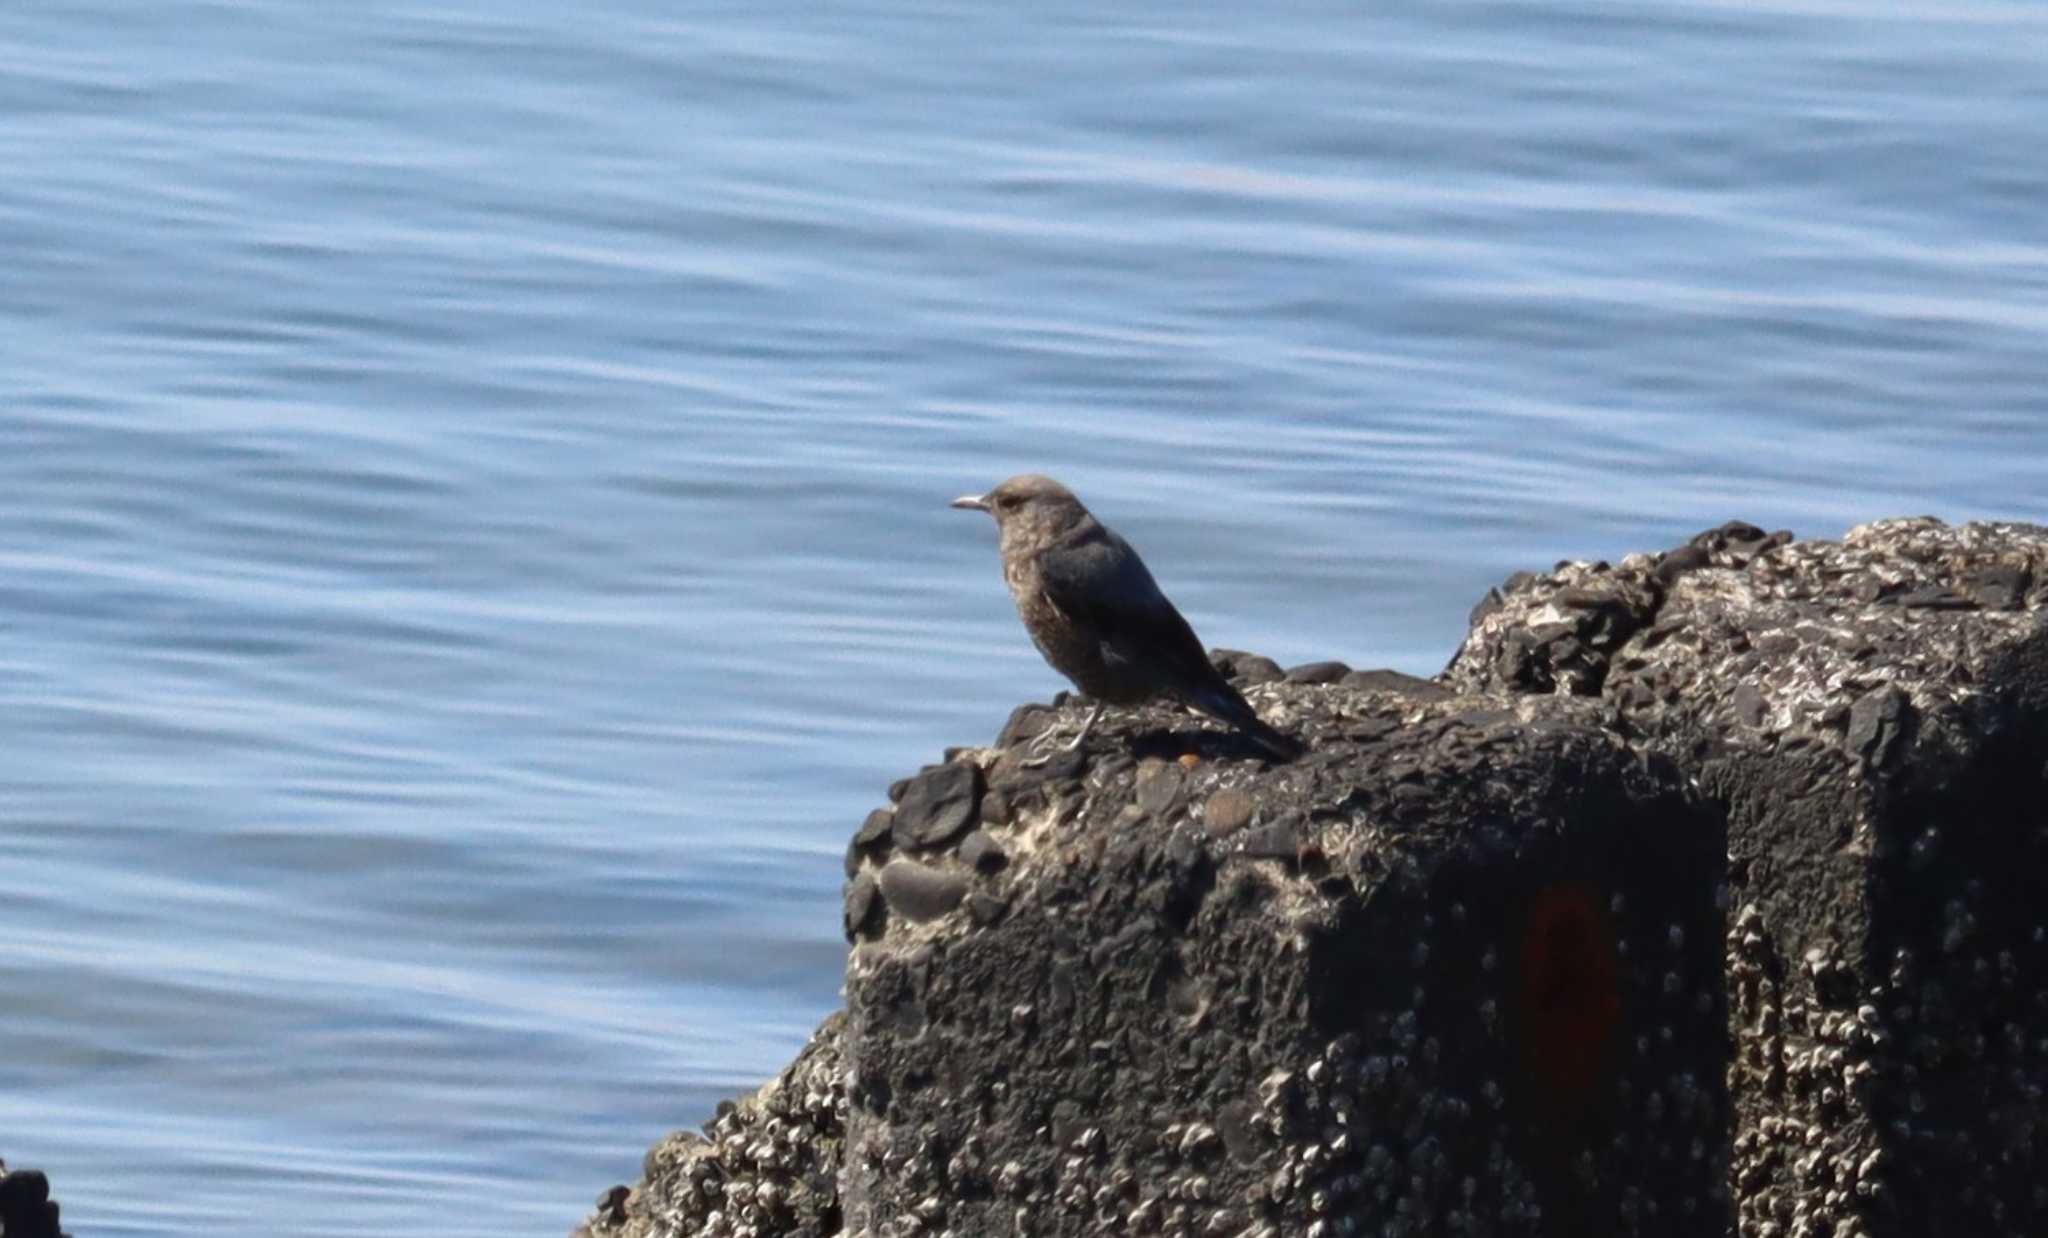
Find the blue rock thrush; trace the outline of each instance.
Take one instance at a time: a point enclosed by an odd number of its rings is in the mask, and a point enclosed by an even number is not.
[[[1094,704],[1079,734],[1067,746],[1078,747],[1106,705],[1134,705],[1164,697],[1231,725],[1271,756],[1288,761],[1304,752],[1303,744],[1262,722],[1245,699],[1213,665],[1187,621],[1161,591],[1138,554],[1122,537],[1102,524],[1062,484],[1041,475],[1011,477],[986,494],[953,500],[952,507],[988,512],[997,521],[1004,576],[1027,631],[1043,657]]]

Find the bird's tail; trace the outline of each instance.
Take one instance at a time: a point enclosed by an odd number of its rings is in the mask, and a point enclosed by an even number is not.
[[[1189,703],[1199,710],[1232,726],[1279,761],[1292,761],[1306,752],[1306,747],[1301,741],[1272,727],[1259,718],[1248,702],[1236,690],[1226,683],[1220,683],[1193,696]]]

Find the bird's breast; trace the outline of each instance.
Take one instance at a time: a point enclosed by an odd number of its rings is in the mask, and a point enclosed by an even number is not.
[[[1088,696],[1116,704],[1143,700],[1153,693],[1149,681],[1108,663],[1104,656],[1104,634],[1058,606],[1044,589],[1043,577],[1031,560],[1005,561],[1005,578],[1031,641],[1048,663]]]
[[[1033,565],[1025,559],[1005,556],[1002,563],[1005,582],[1014,599],[1021,603],[1028,592],[1036,591],[1038,574]]]

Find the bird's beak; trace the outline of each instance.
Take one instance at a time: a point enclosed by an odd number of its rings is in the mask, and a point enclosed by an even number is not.
[[[968,495],[953,499],[948,506],[958,509],[974,510],[986,512],[990,510],[989,504],[985,496],[977,495]]]

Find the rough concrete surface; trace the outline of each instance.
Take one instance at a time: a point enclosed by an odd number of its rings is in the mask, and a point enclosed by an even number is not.
[[[1895,519],[1823,543],[1730,523],[1665,554],[1519,574],[1480,602],[1464,645],[1438,681],[1219,650],[1214,659],[1269,721],[1311,744],[1303,760],[1275,765],[1239,738],[1163,708],[1111,712],[1079,752],[1058,752],[1081,707],[1022,707],[996,740],[900,780],[847,852],[848,1010],[828,1021],[781,1080],[651,1153],[641,1184],[609,1192],[586,1227],[592,1235],[1069,1235],[1727,1234],[1753,1238],[1875,1238],[2048,1232],[2043,1090],[2048,1087],[2048,529]]]
[[[1519,577],[1489,597],[1445,678],[1457,686],[1597,696],[1614,731],[1673,754],[1726,809],[1732,901],[1726,964],[1736,1040],[1732,1166],[1741,1233],[1755,1238],[2038,1233],[2048,1228],[2048,1131],[2042,1122],[2048,1058],[2048,818],[2043,782],[2048,748],[2048,529],[2012,524],[1945,525],[1923,519],[1876,521],[1834,541],[1798,541],[1735,523],[1666,554]]]
[[[842,1233],[838,1175],[842,1160],[845,1104],[843,1053],[844,1014],[829,1016],[782,1075],[745,1099],[723,1104],[701,1131],[676,1131],[651,1149],[643,1162],[643,1179],[638,1188],[614,1187],[599,1197],[596,1210],[571,1237],[747,1234],[815,1238]]]
[[[1317,678],[1249,689],[1271,719],[1312,741],[1309,757],[1275,766],[1240,738],[1163,709],[1108,717],[1079,753],[1034,741],[1055,711],[1020,709],[994,748],[968,750],[897,785],[893,820],[870,818],[850,859],[848,1010],[793,1066],[825,1098],[832,1057],[843,1054],[844,1107],[809,1110],[843,1154],[836,1212],[792,1210],[789,1172],[759,1155],[737,1167],[729,1154],[792,1087],[789,1078],[716,1123],[710,1139],[659,1149],[639,1190],[613,1201],[592,1232],[634,1234],[862,1234],[1405,1234],[1725,1234],[1726,1017],[1719,971],[1721,834],[1672,766],[1620,743],[1579,702],[1453,696],[1434,684],[1388,675],[1373,689]],[[966,820],[932,787],[981,789]]]
[[[865,857],[884,897],[862,917],[848,971],[848,1160],[841,1178],[849,1232],[868,1234],[1702,1234],[1725,1234],[1725,1040],[1714,881],[1723,839],[1668,763],[1647,761],[1561,704],[1312,686],[1290,691],[1269,713],[1314,743],[1309,757],[1276,767],[1168,714],[1126,716],[1076,769],[1048,778],[1023,765],[1025,744],[969,753],[1008,820],[988,830],[1008,861],[992,878],[945,850]],[[887,875],[902,865],[958,876],[965,891],[942,917],[921,899],[899,915]]]

